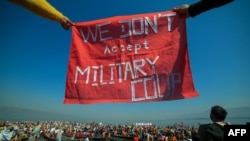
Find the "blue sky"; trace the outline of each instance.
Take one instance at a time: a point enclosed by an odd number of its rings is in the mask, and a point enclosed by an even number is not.
[[[113,119],[128,120],[141,119],[158,120],[185,114],[191,114],[207,110],[213,105],[221,105],[226,108],[247,106],[250,107],[250,82],[250,59],[249,55],[250,51],[250,23],[248,7],[250,1],[246,0],[238,0],[219,8],[208,11],[194,18],[187,18],[188,47],[192,73],[196,90],[200,93],[199,97],[189,99],[159,102],[143,103],[121,103],[113,104],[109,103],[103,104],[79,105],[67,105],[63,104],[69,53],[71,38],[71,30],[67,31],[62,28],[58,23],[40,17],[23,8],[6,1],[0,1],[0,16],[1,20],[0,33],[1,34],[0,41],[0,91],[1,95],[0,102],[0,106],[18,107],[53,112],[66,113],[68,114],[82,116],[82,120],[99,120]],[[159,0],[155,1],[149,0],[113,0],[105,1],[97,0],[73,2],[69,0],[49,0],[50,3],[67,16],[74,22],[80,22],[116,16],[166,11],[170,10],[174,7],[185,3],[190,4],[197,0]]]

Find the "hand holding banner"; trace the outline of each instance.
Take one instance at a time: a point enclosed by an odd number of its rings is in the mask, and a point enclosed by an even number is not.
[[[194,87],[189,62],[186,33],[185,18],[171,11],[153,13],[114,17],[92,21],[76,23],[72,28],[72,39],[66,84],[66,88],[64,104],[90,104],[97,103],[146,102],[170,100],[189,98],[199,96]]]

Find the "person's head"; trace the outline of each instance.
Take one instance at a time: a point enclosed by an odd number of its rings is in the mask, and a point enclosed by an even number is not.
[[[212,106],[211,108],[210,119],[214,122],[224,121],[227,115],[227,111],[222,107],[217,105],[216,106]]]

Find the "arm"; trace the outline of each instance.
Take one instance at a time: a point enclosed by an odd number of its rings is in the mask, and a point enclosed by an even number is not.
[[[208,127],[206,130],[206,138],[205,136],[206,141],[214,141],[214,139],[213,135],[215,131],[214,131],[212,127]]]
[[[38,15],[51,20],[61,23],[64,29],[69,29],[73,24],[70,20],[55,8],[51,5],[45,0],[9,0],[9,1],[19,5]]]
[[[195,17],[195,16],[207,11],[212,9],[215,8],[220,7],[233,1],[234,0],[202,0],[189,6],[188,10],[191,17]]]
[[[186,17],[194,17],[202,13],[215,8],[220,7],[229,3],[235,0],[201,0],[198,2],[194,3],[190,5],[185,4],[179,7],[177,7],[173,9],[174,11],[184,15],[186,15]]]
[[[223,126],[220,125],[216,123],[215,123],[211,124],[211,125],[207,127],[206,132],[206,136],[205,140],[208,141],[219,141],[224,140],[224,130]]]

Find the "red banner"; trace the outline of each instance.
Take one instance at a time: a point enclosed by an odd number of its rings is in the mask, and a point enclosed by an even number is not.
[[[89,104],[98,103],[147,102],[171,100],[181,99],[195,97],[200,95],[195,91],[190,68],[187,44],[186,27],[185,18],[178,15],[174,12],[170,11],[163,12],[114,17],[92,21],[76,23],[72,28],[72,39],[67,76],[64,104]]]

